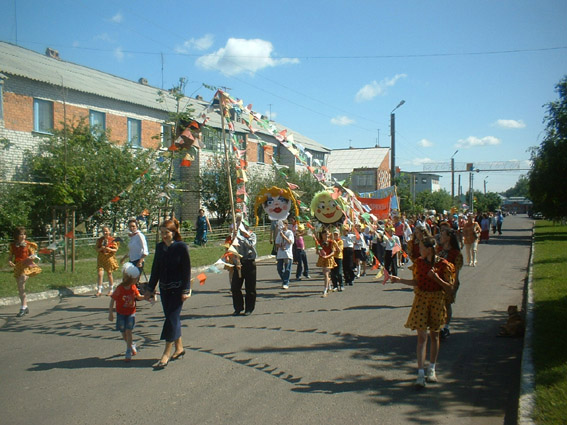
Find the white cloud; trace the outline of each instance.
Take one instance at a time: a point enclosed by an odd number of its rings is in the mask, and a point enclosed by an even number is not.
[[[118,61],[122,61],[124,58],[124,53],[121,47],[116,47],[113,52],[114,56]]]
[[[415,158],[411,160],[411,164],[415,166],[421,166],[426,163],[430,163],[435,162],[430,158]]]
[[[425,148],[432,147],[434,143],[426,139],[422,139],[418,143],[417,142],[418,146]]]
[[[272,57],[273,51],[273,45],[268,41],[257,39],[242,39],[230,38],[224,47],[215,52],[201,57],[197,59],[196,64],[205,69],[212,69],[217,70],[227,76],[236,75],[242,73],[248,73],[253,75],[256,72],[267,67],[273,67],[290,63],[295,64],[300,62],[295,58],[290,58],[276,59]]]
[[[482,138],[478,138],[471,135],[469,138],[457,140],[456,147],[461,148],[469,148],[496,145],[500,144],[502,142],[498,138],[491,136],[487,136]]]
[[[338,116],[331,119],[331,123],[335,125],[342,126],[346,126],[354,123],[355,121],[352,119],[346,116]]]
[[[394,86],[399,79],[407,77],[407,74],[397,74],[391,78],[386,78],[379,82],[375,81],[362,87],[357,93],[355,97],[355,101],[358,102],[368,101],[379,95],[384,95],[388,87]]]
[[[202,37],[197,39],[193,38],[185,41],[182,46],[177,46],[174,50],[178,53],[187,53],[193,50],[203,51],[206,50],[212,46],[214,39],[213,34],[207,34]]]
[[[94,40],[99,40],[104,41],[109,43],[113,43],[115,42],[114,39],[111,38],[107,32],[96,35],[94,38]]]
[[[494,126],[502,128],[514,129],[518,129],[525,128],[526,124],[521,120],[499,119],[492,125]]]
[[[117,12],[110,20],[111,22],[116,23],[121,23],[123,21],[123,17],[121,13],[122,12]]]

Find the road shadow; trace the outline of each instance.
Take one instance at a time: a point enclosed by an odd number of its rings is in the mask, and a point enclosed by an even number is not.
[[[26,370],[36,372],[41,372],[56,369],[71,369],[104,368],[120,368],[118,369],[144,368],[148,369],[155,363],[155,359],[135,359],[135,358],[128,362],[124,361],[124,357],[116,355],[109,358],[91,357],[47,363],[36,363],[31,367]]]

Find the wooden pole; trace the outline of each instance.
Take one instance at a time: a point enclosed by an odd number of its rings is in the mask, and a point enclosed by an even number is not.
[[[223,140],[224,152],[228,184],[229,194],[231,209],[233,228],[236,229],[236,218],[234,201],[233,196],[233,191],[231,178],[229,158],[228,153],[228,149],[226,139],[225,125],[224,114],[224,107],[222,98],[220,98],[219,101],[221,117],[222,139]]]
[[[76,237],[75,230],[76,232],[75,225],[76,213],[74,209],[72,210],[71,219],[71,225],[73,238],[71,240],[71,272],[73,273],[75,270],[75,268],[76,244],[75,246]]]

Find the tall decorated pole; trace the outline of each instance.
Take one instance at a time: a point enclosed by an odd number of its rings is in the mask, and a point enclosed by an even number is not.
[[[224,100],[224,93],[219,90],[219,101],[221,120],[222,138],[224,149],[225,162],[227,175],[229,194],[231,209],[233,228],[236,229],[236,218],[234,201],[230,168],[230,164],[229,160],[228,149],[226,139],[225,120],[224,116],[225,112]]]

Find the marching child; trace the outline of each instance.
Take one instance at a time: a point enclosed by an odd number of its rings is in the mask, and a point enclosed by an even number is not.
[[[297,282],[301,280],[302,273],[304,277],[310,279],[307,257],[305,250],[305,244],[303,236],[305,233],[305,229],[304,225],[300,224],[297,228],[295,242],[296,247],[297,251],[297,259],[296,278]]]
[[[114,316],[113,314],[115,303],[117,316],[116,321],[116,330],[120,331],[127,346],[125,357],[125,361],[130,361],[133,355],[137,354],[136,346],[132,340],[132,333],[135,323],[136,301],[145,299],[136,288],[136,283],[140,275],[140,270],[133,264],[128,262],[122,267],[123,276],[121,284],[112,292],[109,308],[109,321],[114,321]]]

